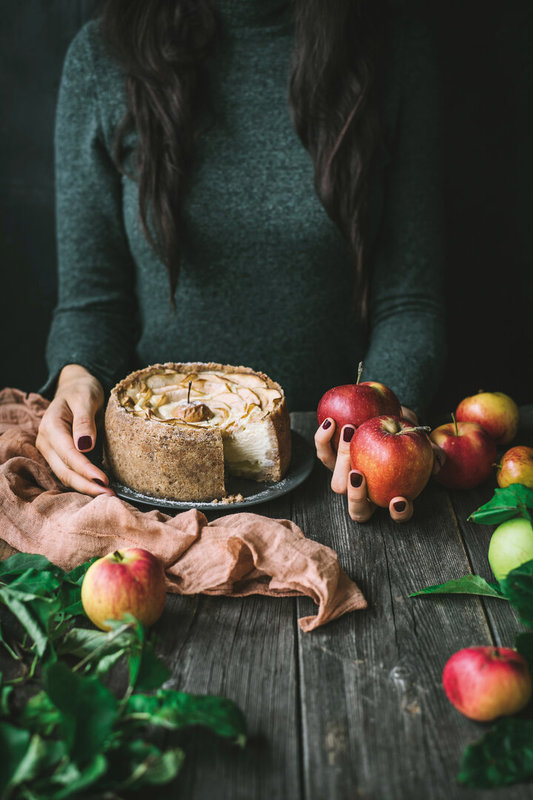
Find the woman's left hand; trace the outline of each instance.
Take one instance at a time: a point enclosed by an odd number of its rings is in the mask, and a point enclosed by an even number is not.
[[[372,515],[377,507],[368,498],[365,476],[359,471],[351,469],[350,458],[350,442],[356,428],[351,425],[346,425],[342,428],[337,453],[333,450],[332,441],[335,430],[335,421],[328,417],[317,430],[314,438],[318,458],[332,473],[331,487],[334,492],[347,495],[349,516],[356,522],[366,522]],[[389,506],[389,512],[392,519],[396,522],[405,522],[413,516],[413,503],[406,498],[398,496],[391,499]],[[402,415],[414,424],[418,424],[418,420],[414,411],[402,406]],[[438,471],[442,463],[442,451],[434,445],[435,457],[435,463],[434,472]]]

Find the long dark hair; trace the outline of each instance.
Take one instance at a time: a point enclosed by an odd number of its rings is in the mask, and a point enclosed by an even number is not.
[[[139,209],[143,232],[167,268],[172,298],[177,284],[183,235],[183,210],[197,127],[199,101],[207,91],[205,65],[217,42],[216,0],[105,0],[102,12],[103,36],[125,70],[128,110],[116,133],[115,160],[123,172],[123,144],[126,133],[134,127],[138,134],[135,171],[139,184]],[[386,0],[297,0],[293,0],[295,33],[292,68],[288,90],[288,103],[294,126],[314,165],[315,189],[326,211],[345,236],[353,261],[356,304],[362,318],[366,318],[368,291],[367,224],[370,175],[381,132],[378,111],[378,89],[386,27]]]

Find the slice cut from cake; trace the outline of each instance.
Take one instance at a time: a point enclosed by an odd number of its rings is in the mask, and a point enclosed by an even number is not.
[[[105,463],[117,481],[139,492],[161,498],[191,501],[208,501],[226,496],[226,474],[262,481],[279,481],[288,469],[291,452],[290,420],[282,387],[265,375],[249,368],[209,363],[167,363],[153,365],[130,374],[112,389],[105,413]]]

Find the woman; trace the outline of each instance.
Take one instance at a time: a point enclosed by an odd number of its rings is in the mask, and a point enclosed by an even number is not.
[[[83,455],[95,447],[97,418],[109,388],[133,368],[167,360],[239,363],[267,372],[286,389],[290,410],[314,409],[324,390],[353,379],[358,361],[365,359],[364,379],[377,379],[392,387],[412,418],[423,412],[438,384],[444,359],[438,157],[435,74],[427,32],[384,2],[371,0],[185,0],[107,0],[101,20],[86,25],[71,44],[65,63],[57,110],[56,165],[59,296],[47,348],[50,376],[42,392],[55,396],[41,424],[37,445],[63,483],[90,495],[110,492],[106,475]],[[350,429],[344,432],[333,480],[334,491],[348,492],[350,515],[361,521],[371,513],[362,476],[350,476],[345,452]],[[336,463],[330,444],[334,424],[317,432],[318,457],[332,469]],[[412,505],[397,497],[390,513],[398,521],[410,517]]]

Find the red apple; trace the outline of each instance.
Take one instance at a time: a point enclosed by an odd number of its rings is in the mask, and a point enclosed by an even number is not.
[[[81,597],[83,607],[88,617],[95,625],[103,630],[109,630],[110,626],[106,625],[106,620],[120,620],[127,612],[146,626],[152,625],[161,615],[165,604],[166,595],[164,570],[159,560],[151,553],[145,549],[132,547],[112,552],[94,562],[88,569],[82,582]]]
[[[400,403],[394,392],[382,383],[374,381],[359,382],[363,366],[360,363],[357,383],[337,386],[330,389],[324,394],[319,402],[317,410],[318,423],[320,426],[327,417],[332,418],[337,425],[333,439],[333,446],[337,448],[341,430],[344,425],[349,424],[357,427],[370,418],[382,415],[402,416]]]
[[[515,446],[505,452],[499,463],[497,473],[497,481],[499,486],[503,488],[515,483],[519,483],[533,489],[533,448],[526,446]]]
[[[526,659],[514,650],[508,648],[485,646],[464,648],[455,653],[445,665],[442,678],[445,692],[451,703],[465,716],[478,721],[490,721],[502,716],[514,714],[524,708],[529,702],[532,692],[531,676]]]
[[[466,398],[461,401],[457,408],[455,416],[458,422],[475,422],[481,425],[497,444],[505,444],[511,441],[516,434],[519,417],[518,406],[512,398],[501,392],[482,392]]]
[[[497,457],[497,451],[496,444],[481,426],[472,422],[454,422],[439,426],[431,432],[430,437],[446,454],[446,459],[442,467],[435,476],[435,480],[447,488],[458,489],[470,489],[482,483],[490,476]]]
[[[431,476],[434,459],[433,449],[425,428],[414,426],[405,420],[395,416],[382,415],[363,422],[356,430],[350,444],[351,469],[357,469],[365,475],[369,499],[377,505],[383,507],[388,507],[391,500],[398,495],[412,501],[422,491]]]

